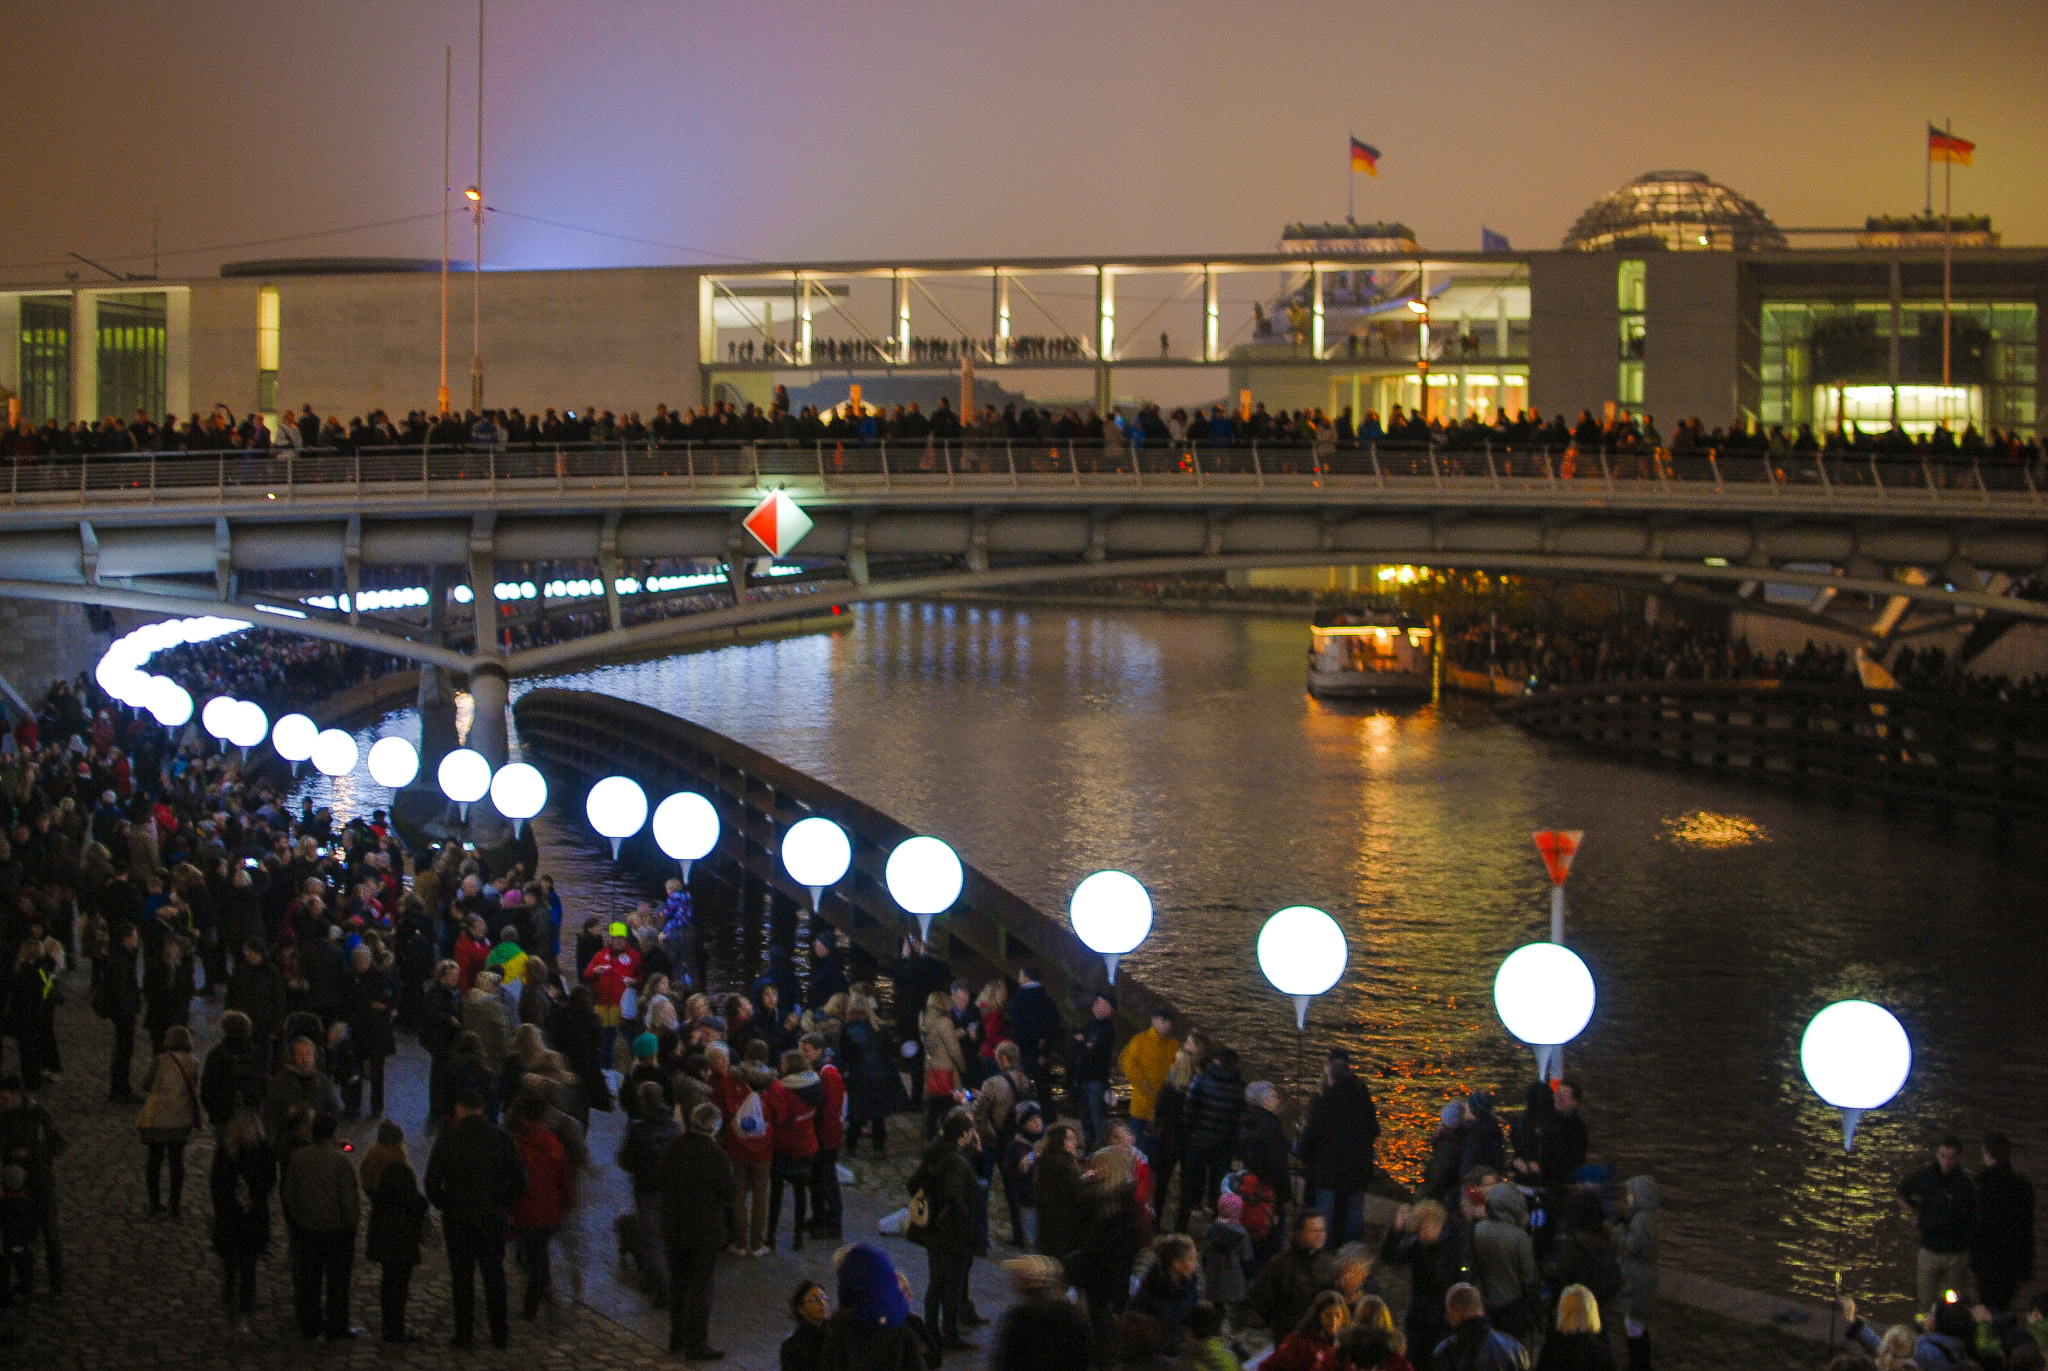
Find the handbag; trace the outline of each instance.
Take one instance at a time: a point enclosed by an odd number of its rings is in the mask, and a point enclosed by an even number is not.
[[[951,1097],[956,1088],[955,1072],[950,1068],[928,1068],[925,1077],[925,1094],[927,1098]]]

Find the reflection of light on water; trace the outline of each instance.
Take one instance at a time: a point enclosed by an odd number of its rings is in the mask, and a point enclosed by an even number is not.
[[[1756,822],[1744,816],[1697,810],[1686,814],[1663,819],[1663,838],[1686,845],[1706,849],[1721,849],[1746,846],[1770,840],[1769,834]]]
[[[468,692],[456,692],[454,696],[454,719],[456,734],[459,743],[466,745],[466,740],[474,718],[474,699]]]
[[[359,817],[367,819],[376,809],[390,809],[394,792],[371,779],[365,759],[371,746],[382,737],[397,736],[419,747],[421,739],[418,712],[410,707],[392,711],[374,724],[354,730],[359,760],[357,768],[345,776],[330,778],[319,773],[309,764],[302,766],[286,800],[295,819],[301,801],[310,798],[315,809],[330,808],[338,825]]]

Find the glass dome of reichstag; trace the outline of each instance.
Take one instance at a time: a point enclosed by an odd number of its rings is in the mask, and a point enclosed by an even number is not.
[[[1563,248],[1589,251],[1646,248],[1673,250],[1745,250],[1786,248],[1786,240],[1766,213],[1752,200],[1694,170],[1659,170],[1643,174],[1593,203],[1577,220],[1563,240]]]

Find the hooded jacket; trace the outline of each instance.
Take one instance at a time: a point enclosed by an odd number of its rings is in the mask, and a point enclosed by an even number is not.
[[[1504,1308],[1540,1294],[1541,1282],[1527,1225],[1527,1206],[1519,1188],[1500,1182],[1486,1191],[1487,1217],[1475,1225],[1473,1235],[1475,1262],[1484,1304],[1490,1309]]]
[[[768,1120],[775,1159],[789,1161],[807,1161],[816,1156],[819,1146],[817,1119],[824,1094],[821,1081],[815,1072],[806,1069],[771,1084],[763,1094],[763,1108]]]
[[[1374,1144],[1380,1131],[1375,1104],[1366,1086],[1349,1070],[1336,1073],[1329,1087],[1313,1101],[1294,1151],[1304,1163],[1308,1187],[1312,1190],[1362,1190],[1371,1175]]]
[[[1646,1323],[1650,1318],[1658,1290],[1658,1207],[1660,1195],[1657,1180],[1646,1175],[1634,1177],[1625,1183],[1632,1207],[1627,1218],[1617,1223],[1617,1244],[1623,1279],[1622,1300],[1626,1316]]]

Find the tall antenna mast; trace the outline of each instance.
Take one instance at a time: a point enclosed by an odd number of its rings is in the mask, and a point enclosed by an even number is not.
[[[475,260],[473,264],[473,350],[471,376],[471,409],[481,414],[483,407],[483,366],[481,357],[480,291],[482,248],[481,244],[484,215],[483,187],[484,46],[485,0],[478,0],[476,154],[476,176],[471,191],[475,221]]]
[[[448,376],[449,316],[450,196],[452,176],[452,44],[444,47],[444,145],[442,233],[440,279],[440,317],[439,378],[437,401],[439,414],[446,415],[450,407]]]

